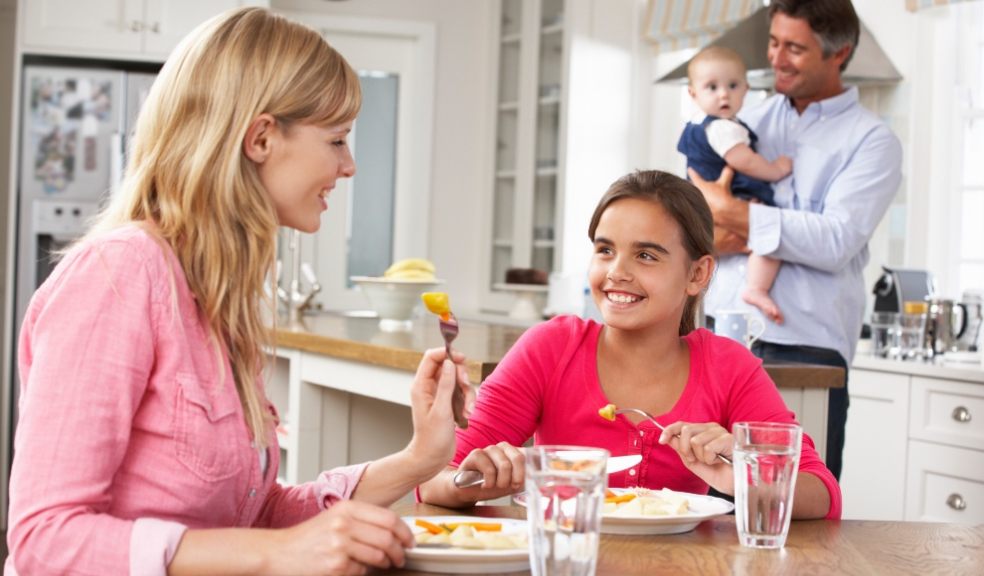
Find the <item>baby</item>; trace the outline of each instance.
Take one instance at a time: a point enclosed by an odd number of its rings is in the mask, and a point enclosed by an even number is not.
[[[703,111],[703,117],[687,123],[678,144],[678,150],[687,157],[687,166],[695,170],[703,179],[717,180],[725,166],[731,166],[736,172],[732,185],[734,196],[773,205],[773,192],[770,183],[780,180],[792,172],[792,161],[783,155],[771,162],[755,152],[756,136],[737,116],[749,88],[746,79],[746,68],[738,53],[726,48],[713,46],[704,49],[691,60],[688,69],[689,82],[688,91],[695,103]],[[741,296],[745,301],[761,310],[766,317],[779,324],[784,320],[781,312],[769,293],[780,266],[780,260],[754,254],[750,254],[748,264],[747,286]]]

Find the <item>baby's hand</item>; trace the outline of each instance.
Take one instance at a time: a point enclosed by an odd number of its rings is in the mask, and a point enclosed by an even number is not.
[[[780,156],[773,163],[776,168],[781,171],[781,176],[776,180],[784,178],[789,175],[792,171],[792,160],[788,157],[784,156]]]

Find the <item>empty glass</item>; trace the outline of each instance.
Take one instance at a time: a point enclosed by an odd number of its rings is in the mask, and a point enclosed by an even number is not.
[[[873,312],[871,316],[871,338],[872,344],[871,351],[874,356],[883,357],[889,356],[890,351],[898,348],[899,324],[899,314],[896,312]]]
[[[925,356],[926,350],[925,344],[926,314],[924,313],[914,314],[904,313],[899,316],[899,321],[898,356],[902,359],[921,359]]]

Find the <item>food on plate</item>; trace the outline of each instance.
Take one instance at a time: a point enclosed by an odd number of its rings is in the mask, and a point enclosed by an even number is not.
[[[450,310],[448,293],[443,292],[425,292],[420,296],[429,311],[439,316],[446,322],[450,319]]]
[[[673,516],[685,514],[689,511],[689,500],[685,494],[666,489],[656,491],[643,488],[633,488],[620,493],[606,491],[606,496],[602,511],[603,515],[615,517],[644,516]]]
[[[424,530],[416,532],[415,539],[418,544],[437,545],[445,545],[456,548],[486,550],[523,549],[527,548],[527,536],[525,532],[519,532],[513,533],[503,532],[501,523],[489,522],[471,522],[435,523],[419,518],[415,520],[415,525]]]
[[[598,414],[603,418],[610,421],[614,421],[616,415],[615,413],[617,409],[615,404],[607,404],[607,405],[598,410]]]
[[[426,259],[418,258],[410,258],[396,261],[384,272],[383,277],[388,279],[401,280],[412,280],[431,281],[435,279],[436,268],[433,263]]]

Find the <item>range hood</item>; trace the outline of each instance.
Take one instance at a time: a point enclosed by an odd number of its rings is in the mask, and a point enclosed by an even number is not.
[[[774,84],[774,75],[767,57],[770,24],[767,7],[761,7],[708,45],[726,47],[736,51],[745,62],[748,68],[748,82],[753,89],[772,89]],[[847,68],[841,76],[845,84],[860,86],[896,83],[902,80],[901,76],[862,21],[858,46]],[[687,83],[687,61],[658,79],[656,83]]]

